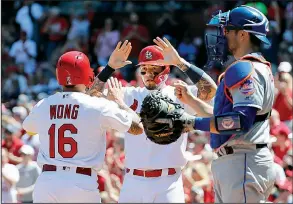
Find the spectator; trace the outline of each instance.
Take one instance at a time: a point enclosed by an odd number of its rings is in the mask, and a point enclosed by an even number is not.
[[[84,12],[82,11],[77,11],[75,15],[74,13],[71,22],[71,26],[67,37],[69,40],[80,39],[80,38],[84,40],[84,42],[87,42],[89,37],[89,29],[90,23],[88,19],[86,17]]]
[[[134,65],[136,65],[138,61],[137,59],[140,52],[143,48],[149,41],[149,33],[148,28],[143,25],[139,24],[139,16],[135,13],[131,13],[130,16],[130,24],[126,27],[123,30],[121,34],[121,39],[122,41],[126,40],[130,41],[132,46],[132,50],[129,56],[129,60],[132,61],[132,65],[128,65],[120,70],[122,75],[125,80],[129,82],[130,81],[134,78],[134,73],[135,69]]]
[[[14,107],[13,107],[12,111],[14,119],[19,122],[22,123],[25,118],[28,114],[26,108],[25,108],[21,106],[16,106]]]
[[[291,147],[291,142],[289,138],[288,137],[290,133],[290,129],[280,121],[278,112],[275,110],[273,110],[271,115],[270,122],[271,127],[270,132],[271,135],[276,137],[276,142],[272,144],[272,148],[274,152],[274,153],[279,159],[283,160],[284,157],[290,149]]]
[[[120,38],[120,34],[118,30],[113,30],[113,21],[111,18],[107,18],[104,23],[104,26],[99,33],[96,40],[95,51],[98,62],[100,66],[106,66],[109,58],[111,54],[115,48]]]
[[[15,65],[13,65],[8,67],[7,67],[5,75],[7,75],[6,79],[4,79],[3,88],[2,92],[4,100],[15,99],[17,99],[20,94],[28,92],[29,90],[26,77],[25,76],[20,74],[19,67]]]
[[[21,163],[22,159],[20,156],[19,151],[22,146],[23,146],[23,142],[18,138],[13,135],[18,131],[10,124],[8,124],[7,127],[4,127],[4,138],[2,141],[2,148],[6,148],[8,152],[7,157],[8,155],[9,163],[13,164],[17,164]]]
[[[17,12],[15,21],[20,25],[21,30],[23,30],[27,33],[28,37],[28,39],[35,40],[33,41],[38,42],[39,34],[39,28],[38,23],[43,19],[44,15],[43,9],[41,5],[31,0],[23,0],[23,5]]]
[[[166,35],[170,35],[173,37],[177,37],[177,33],[176,28],[178,24],[178,23],[175,18],[175,14],[172,9],[168,12],[164,12],[158,19],[156,23],[156,30],[158,31],[157,35],[160,36]]]
[[[17,164],[18,171],[19,169],[20,178],[17,184],[16,183],[16,187],[18,198],[18,200],[23,203],[32,203],[33,199],[32,195],[36,181],[41,172],[40,168],[36,162],[31,160],[33,158],[35,153],[33,148],[31,146],[27,145],[23,145],[20,150],[20,153],[22,158],[22,162],[18,165]]]
[[[282,166],[276,163],[274,163],[276,174],[276,185],[284,185],[286,181],[286,177],[285,172]]]
[[[9,54],[14,60],[16,64],[24,64],[24,72],[30,76],[35,72],[36,65],[36,61],[35,59],[37,55],[37,51],[36,44],[35,42],[27,38],[27,34],[25,31],[21,31],[20,34],[20,39],[12,44]]]
[[[273,107],[275,109],[279,112],[280,116],[280,120],[286,124],[291,130],[292,128],[292,121],[293,117],[292,113],[293,109],[293,99],[292,86],[291,88],[292,82],[292,76],[288,73],[282,73],[278,78],[276,84],[276,85],[278,91],[276,94],[275,101]]]
[[[22,135],[21,139],[24,144],[27,145],[31,146],[34,150],[35,154],[33,158],[33,160],[36,160],[39,149],[40,142],[39,140],[39,136],[38,134],[34,135],[30,135],[26,133],[23,135]]]
[[[48,34],[48,42],[46,48],[46,52],[47,60],[48,60],[52,59],[50,57],[53,52],[56,48],[64,43],[69,26],[67,21],[64,17],[60,16],[60,9],[57,7],[52,7],[50,10],[48,19],[46,21],[42,30],[43,33]]]
[[[19,172],[15,165],[9,164],[8,161],[8,153],[6,149],[2,148],[2,157],[1,161],[2,171],[1,177],[2,183],[2,197],[1,199],[2,203],[17,203],[17,194],[15,186],[16,184],[19,180]]]

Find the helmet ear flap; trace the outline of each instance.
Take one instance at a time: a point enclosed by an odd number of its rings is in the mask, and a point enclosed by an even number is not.
[[[170,66],[165,66],[163,71],[157,75],[154,79],[155,83],[158,85],[163,82],[167,80],[168,77],[167,76],[170,72]]]

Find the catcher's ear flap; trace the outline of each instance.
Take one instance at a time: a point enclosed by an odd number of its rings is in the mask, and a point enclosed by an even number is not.
[[[173,128],[173,123],[172,119],[160,118],[159,118],[155,120],[155,122],[163,124],[169,124],[169,128]]]

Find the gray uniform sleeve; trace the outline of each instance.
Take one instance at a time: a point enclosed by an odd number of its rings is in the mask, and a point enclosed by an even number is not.
[[[258,77],[254,72],[252,76],[247,79],[239,85],[230,89],[230,92],[232,96],[233,100],[233,109],[234,107],[243,106],[254,107],[260,109],[258,110],[262,110],[264,95],[264,89],[262,81]]]

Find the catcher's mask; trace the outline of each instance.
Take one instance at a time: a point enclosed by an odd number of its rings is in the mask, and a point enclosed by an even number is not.
[[[159,60],[163,60],[164,58],[162,52],[156,46],[152,45],[153,46],[148,46],[143,49],[142,50],[139,55],[139,62],[138,66],[140,66],[141,72],[142,77],[144,85],[149,89],[155,89],[157,88],[166,81],[170,72],[170,66],[167,66],[156,61]],[[152,72],[153,78],[152,76],[150,80],[154,83],[152,84],[145,80],[145,76],[149,73],[147,72]],[[163,66],[163,69],[158,68]]]
[[[207,68],[211,68],[213,67],[215,63],[219,63],[223,65],[227,59],[228,53],[228,46],[224,31],[224,27],[226,23],[227,15],[229,15],[229,12],[222,13],[221,9],[220,11],[219,9],[212,17],[207,26],[205,34],[205,43],[207,52],[208,60],[205,66]]]
[[[88,58],[84,53],[77,51],[69,51],[71,52],[67,52],[60,57],[57,63],[56,70],[57,79],[59,84],[60,85],[64,86],[73,85],[84,84],[87,88],[91,86],[94,80],[94,75],[93,70],[90,66],[90,63]]]

